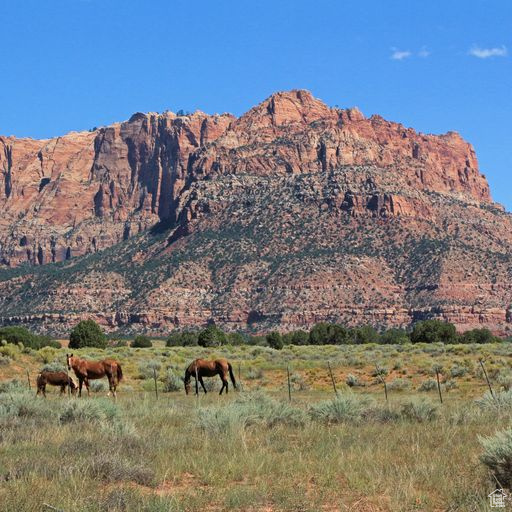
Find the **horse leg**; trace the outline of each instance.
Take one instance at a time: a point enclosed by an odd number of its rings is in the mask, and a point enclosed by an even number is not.
[[[110,376],[112,377],[108,377],[109,381],[109,396],[111,391],[115,400],[116,398],[116,379],[114,375]]]
[[[221,377],[222,382],[222,386],[220,390],[219,395],[222,395],[222,393],[224,389],[227,385],[227,383],[223,377]]]
[[[200,375],[199,380],[199,381],[203,389],[205,394],[207,394],[207,391],[202,377]]]
[[[65,385],[61,385],[60,388],[60,395],[63,395],[65,392],[66,385],[64,384]]]
[[[195,394],[197,395],[199,394],[198,383],[198,377],[195,377]]]
[[[82,393],[83,380],[80,376],[79,379],[79,392],[78,396],[81,397]]]
[[[87,391],[88,397],[90,397],[90,393],[89,382],[88,378],[85,378],[84,381]]]

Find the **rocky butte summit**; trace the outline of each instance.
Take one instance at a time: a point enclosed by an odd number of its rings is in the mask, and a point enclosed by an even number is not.
[[[512,216],[492,201],[487,181],[479,170],[474,148],[453,131],[439,136],[422,134],[376,115],[367,119],[358,109],[330,108],[304,90],[276,93],[240,117],[229,115],[136,113],[127,122],[47,140],[0,137],[0,313],[3,324],[22,323],[56,332],[65,331],[80,318],[91,317],[109,328],[158,333],[215,322],[225,328],[261,331],[271,328],[295,329],[330,320],[351,325],[404,326],[422,318],[442,318],[455,323],[460,330],[483,326],[504,334],[512,328]]]

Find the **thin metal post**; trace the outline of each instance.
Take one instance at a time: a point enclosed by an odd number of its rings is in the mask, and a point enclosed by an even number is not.
[[[329,360],[328,363],[328,367],[331,380],[334,391],[337,396],[338,394],[335,381],[332,370],[330,364]]]

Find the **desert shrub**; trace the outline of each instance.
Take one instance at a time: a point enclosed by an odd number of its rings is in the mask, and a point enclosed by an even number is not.
[[[251,368],[247,373],[245,377],[247,378],[245,379],[252,380],[261,379],[264,377],[264,373],[262,369],[260,368]]]
[[[277,349],[279,350],[283,348],[284,344],[283,339],[280,333],[276,331],[274,331],[267,334],[266,339],[268,346],[272,348]]]
[[[137,335],[131,343],[131,347],[134,348],[150,348],[152,347],[152,343],[149,337],[145,335]]]
[[[475,400],[476,405],[482,409],[487,410],[512,410],[512,390],[507,391],[494,392],[494,398],[490,392],[486,392],[481,398]]]
[[[4,420],[12,418],[51,418],[53,414],[52,410],[46,406],[41,400],[35,400],[33,393],[21,388],[18,384],[11,381],[5,388],[5,392],[9,394],[9,399],[0,401],[0,420]]]
[[[498,383],[503,390],[505,391],[509,391],[512,387],[512,373],[508,372],[506,373],[501,373],[498,377]]]
[[[309,342],[309,333],[302,330],[298,330],[287,333],[283,336],[283,340],[285,344],[289,344],[301,346],[302,345],[307,345]]]
[[[49,363],[53,361],[57,358],[59,353],[58,350],[52,347],[43,347],[37,351],[37,356],[40,361],[44,363]]]
[[[184,332],[177,331],[173,331],[169,336],[166,341],[166,346],[170,347],[173,346],[198,346],[198,333],[193,331],[182,331]]]
[[[426,320],[424,321],[420,321],[414,324],[410,337],[412,343],[455,343],[457,340],[457,333],[454,325],[450,323],[437,320]]]
[[[66,371],[66,365],[61,362],[57,360],[44,364],[41,369],[40,371],[46,371],[55,372]]]
[[[448,391],[458,388],[456,380],[450,379],[444,382],[444,388],[447,392]]]
[[[293,373],[290,377],[290,382],[293,389],[297,391],[304,391],[309,390],[310,387],[302,375],[295,373]]]
[[[436,380],[432,379],[428,379],[424,381],[423,381],[420,386],[419,385],[418,391],[424,392],[428,392],[433,390],[437,388],[437,384]]]
[[[131,481],[140,485],[149,486],[154,485],[155,474],[153,469],[137,461],[127,459],[117,454],[110,454],[107,452],[98,455],[92,459],[87,470],[88,474],[93,478],[99,479],[105,482],[114,482]]]
[[[433,403],[423,399],[412,399],[401,404],[400,413],[402,417],[408,420],[420,422],[425,422],[434,420],[437,416],[438,412],[438,407]]]
[[[10,365],[11,361],[12,360],[8,357],[2,355],[1,357],[0,355],[0,366],[6,366]]]
[[[377,377],[380,379],[384,378],[388,373],[388,371],[385,367],[378,365],[377,364],[373,370],[372,369],[371,376],[373,377]]]
[[[369,397],[356,396],[344,394],[337,397],[331,400],[322,401],[309,407],[309,413],[312,419],[328,423],[359,422],[363,417],[371,408],[372,402]]]
[[[225,344],[227,340],[226,335],[221,329],[214,325],[210,325],[205,329],[199,332],[198,339],[198,345],[204,347],[217,347]]]
[[[389,383],[387,385],[388,390],[397,391],[401,391],[409,389],[411,385],[409,380],[402,378],[397,378],[395,379]]]
[[[3,357],[8,358],[11,360],[16,360],[17,358],[21,353],[20,347],[19,346],[12,343],[7,343],[5,344],[0,346],[0,355],[5,356]]]
[[[180,391],[184,389],[184,382],[182,378],[177,375],[174,371],[168,370],[164,380],[163,387],[163,392],[171,392]]]
[[[239,430],[251,425],[262,425],[270,428],[276,425],[283,424],[291,426],[301,426],[305,424],[307,417],[304,411],[287,403],[276,400],[261,392],[239,394],[234,401],[224,407],[214,406],[206,407],[198,410],[198,423],[201,429],[213,435]]]
[[[99,325],[94,320],[85,320],[78,323],[72,330],[70,334],[69,348],[73,349],[78,348],[87,347],[106,348],[107,344],[107,340],[105,335]]]
[[[508,429],[497,433],[493,436],[479,439],[483,447],[484,451],[480,458],[483,463],[489,469],[492,474],[494,479],[498,481],[500,485],[507,489],[512,489],[512,429]]]
[[[105,398],[96,398],[93,400],[75,400],[65,401],[62,405],[62,409],[60,415],[60,419],[61,423],[70,423],[75,422],[79,423],[85,421],[96,421],[100,422],[105,421],[112,422],[120,419],[120,414],[116,404],[112,400]]]
[[[161,367],[161,363],[157,360],[150,360],[146,361],[139,362],[139,378],[144,379],[148,379],[153,378],[156,372],[157,377]]]
[[[349,387],[353,387],[362,386],[362,383],[359,381],[358,377],[353,375],[354,374],[348,374],[345,381],[346,383]]]
[[[451,377],[462,377],[467,374],[468,370],[465,366],[455,365],[451,367],[450,372]]]
[[[103,380],[98,379],[96,380],[91,380],[89,381],[90,391],[97,393],[102,392],[106,392],[108,389],[107,383]]]
[[[20,381],[16,379],[11,379],[13,380],[8,380],[0,381],[0,394],[19,392],[25,391],[27,387],[23,385]]]

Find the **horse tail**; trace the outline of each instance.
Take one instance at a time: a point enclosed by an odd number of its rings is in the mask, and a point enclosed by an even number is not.
[[[117,365],[117,376],[118,382],[122,380],[123,376],[121,365],[118,362]]]
[[[228,362],[228,367],[231,381],[235,389],[237,388],[236,380],[235,379],[232,366],[231,363]]]

